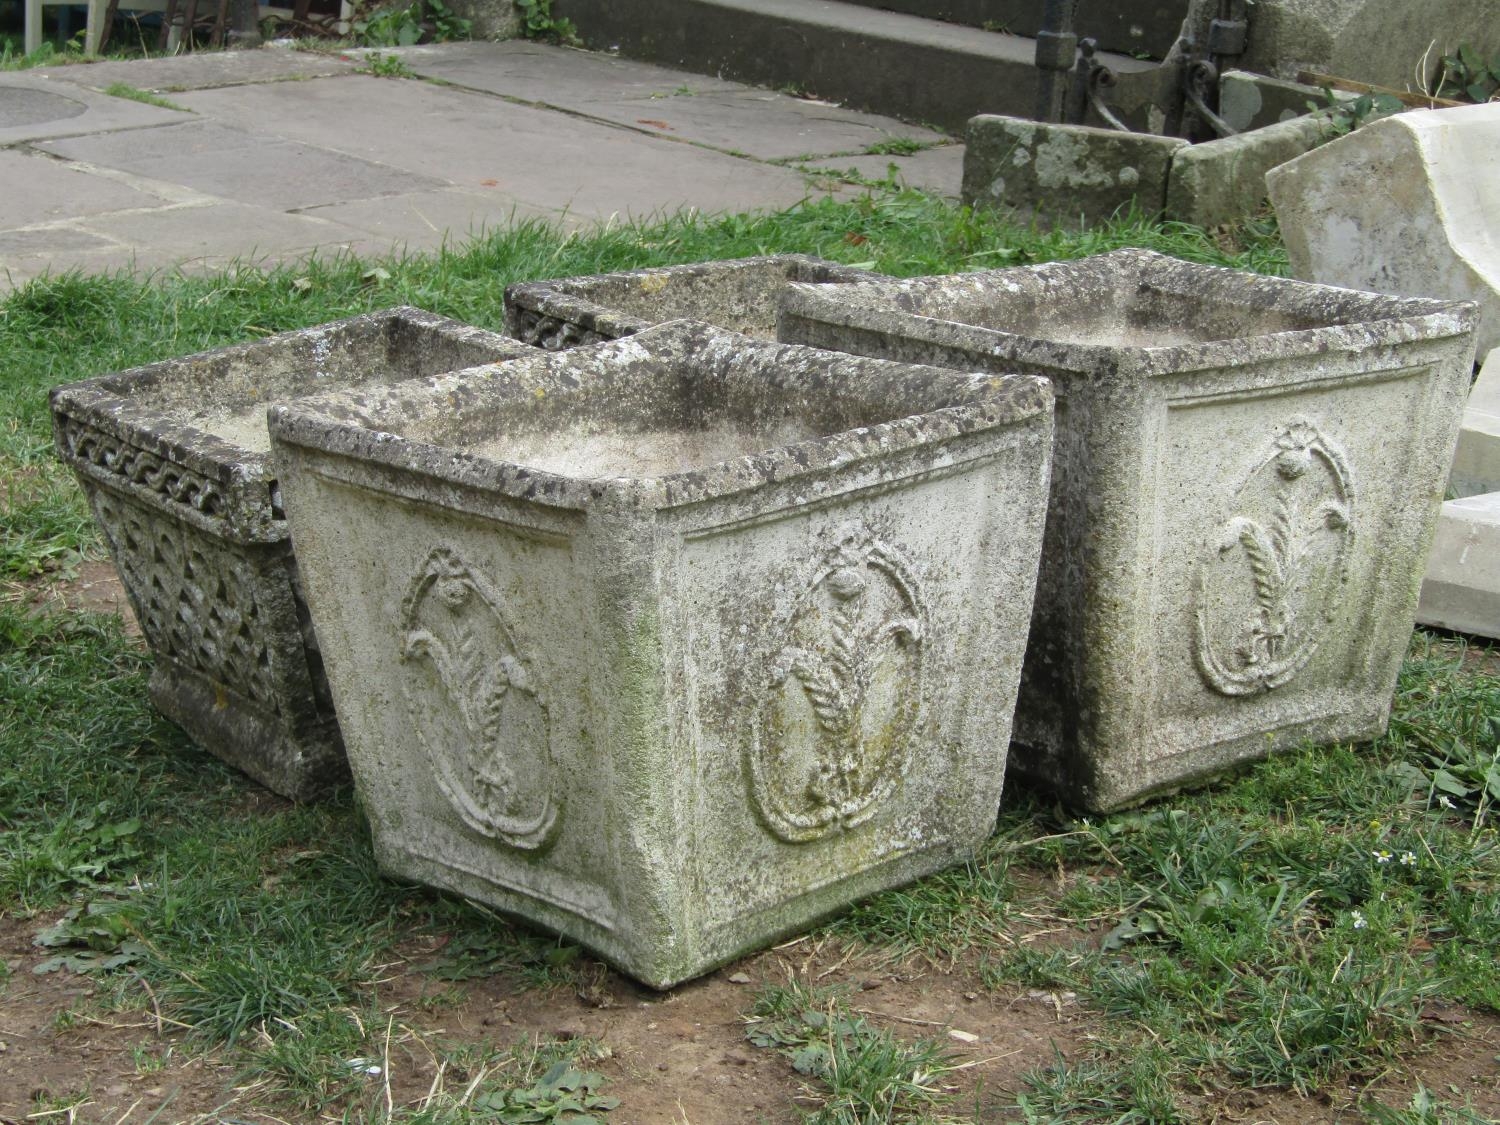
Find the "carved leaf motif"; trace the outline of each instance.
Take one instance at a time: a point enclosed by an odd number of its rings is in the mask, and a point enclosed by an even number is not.
[[[1217,550],[1198,565],[1196,662],[1209,686],[1226,695],[1239,695],[1271,690],[1289,681],[1309,660],[1321,642],[1319,623],[1329,620],[1340,601],[1352,536],[1353,486],[1344,453],[1308,420],[1297,417],[1278,434],[1235,492],[1231,504],[1256,510],[1261,517],[1240,513],[1227,520]],[[1243,589],[1243,571],[1218,562],[1238,547],[1243,550],[1251,578],[1251,589]]]
[[[786,625],[790,641],[773,665],[790,671],[790,680],[774,681],[765,706],[774,711],[782,706],[778,684],[796,683],[817,721],[810,743],[779,746],[770,731],[789,738],[797,729],[778,720],[763,721],[750,765],[757,804],[769,826],[785,839],[801,842],[866,820],[906,769],[920,703],[924,609],[907,567],[891,549],[866,538],[853,537],[831,552]],[[886,685],[876,692],[877,677]]]
[[[558,817],[545,709],[529,681],[501,612],[499,594],[450,548],[436,547],[414,579],[402,608],[402,658],[430,664],[442,693],[435,695],[429,679],[415,678],[407,684],[415,737],[425,746],[437,786],[469,827],[523,849],[540,849],[550,842]]]

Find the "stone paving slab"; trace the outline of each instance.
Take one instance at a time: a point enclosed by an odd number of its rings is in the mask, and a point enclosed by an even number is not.
[[[0,228],[14,228],[71,219],[78,216],[164,205],[160,197],[91,172],[77,164],[19,150],[0,150],[0,194],[4,201],[0,208]]]
[[[822,158],[806,162],[804,167],[842,172],[851,171],[868,180],[884,180],[894,164],[896,182],[902,186],[921,190],[955,199],[959,197],[962,178],[964,149],[962,145],[949,144],[908,155],[866,155]]]
[[[346,245],[361,238],[358,231],[325,219],[292,214],[236,202],[221,202],[205,206],[168,208],[85,219],[78,228],[107,237],[120,243],[148,249],[154,260],[192,263],[204,259],[259,258],[324,247]]]
[[[439,47],[413,47],[396,52],[416,73],[468,88],[556,107],[634,129],[652,131],[726,151],[742,153],[764,160],[863,152],[870,145],[897,137],[931,142],[946,139],[943,134],[888,118],[736,83],[676,71],[600,53],[552,48],[522,40],[499,43],[478,42]]]
[[[414,81],[356,76],[299,85],[296,102],[287,99],[278,85],[195,92],[179,97],[186,106],[218,120],[414,171],[439,169],[452,184],[472,190],[489,186],[536,206],[562,209],[586,219],[646,215],[685,208],[713,212],[790,206],[807,196],[806,178],[792,170],[750,161],[476,93]]]
[[[333,204],[305,210],[299,213],[328,220],[362,231],[369,242],[383,241],[391,246],[413,249],[440,244],[445,237],[450,246],[460,246],[487,230],[505,229],[526,218],[540,218],[568,230],[586,225],[583,220],[558,211],[537,207],[494,190],[479,192],[447,188],[380,198]]]
[[[30,72],[44,78],[102,90],[115,83],[123,83],[143,90],[160,93],[313,78],[351,73],[366,65],[356,56],[294,50],[285,47],[252,51],[200,52],[147,60],[116,60],[49,67]]]
[[[204,121],[196,121],[141,133],[99,135],[45,143],[37,147],[61,156],[182,184],[205,194],[285,210],[441,187],[445,181],[411,171],[393,168],[337,152]]]
[[[904,157],[866,155],[869,145],[892,137],[937,138],[929,130],[744,85],[620,59],[527,42],[450,44],[404,50],[401,55],[433,81],[378,79],[363,72],[365,51],[336,56],[279,49],[63,66],[0,77],[0,290],[50,270],[204,270],[239,260],[275,261],[348,252],[377,256],[465,242],[471,234],[537,215],[571,229],[618,216],[645,217],[682,209],[716,212],[784,208],[811,196],[854,190],[833,176],[807,176],[793,158],[878,179],[896,162],[903,183],[952,194],[963,148],[951,145]],[[168,93],[184,113],[105,95],[98,89],[115,82]]]
[[[108,95],[70,83],[60,83],[31,72],[0,73],[0,147],[41,140],[170,123],[180,121],[183,115],[174,111]]]

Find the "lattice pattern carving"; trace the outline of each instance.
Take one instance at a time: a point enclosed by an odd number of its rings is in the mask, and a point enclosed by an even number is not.
[[[556,317],[544,315],[532,309],[515,308],[512,334],[522,342],[548,350],[563,351],[579,345],[603,342],[613,338],[585,328],[571,321]]]
[[[279,712],[280,708],[272,674],[268,620],[256,596],[256,578],[246,563],[172,521],[156,516],[101,489],[94,489],[92,499],[96,516],[114,545],[118,568],[135,601],[143,633],[156,652]]]

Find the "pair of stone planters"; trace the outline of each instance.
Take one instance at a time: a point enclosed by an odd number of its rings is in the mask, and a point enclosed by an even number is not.
[[[328,694],[320,651],[301,592],[277,482],[268,462],[267,403],[330,387],[417,377],[531,352],[510,339],[405,307],[121,372],[55,389],[51,398],[56,444],[63,459],[77,472],[155,661],[150,690],[155,703],[199,744],[281,795],[312,799],[348,775],[337,724]]]
[[[1091,809],[1111,810],[1297,743],[1375,737],[1386,723],[1458,430],[1473,352],[1473,305],[1380,296],[1193,265],[1142,251],[1121,251],[1087,260],[979,274],[831,286],[791,285],[783,296],[779,332],[784,340],[903,361],[1047,376],[1057,395],[1057,431],[1046,541],[1016,720],[1012,769]]]
[[[384,870],[482,900],[577,939],[646,983],[664,988],[812,922],[862,895],[916,878],[967,857],[989,834],[999,798],[1044,520],[1053,402],[1046,381],[1026,376],[967,374],[761,342],[703,324],[675,322],[619,340],[406,385],[307,398],[271,411],[271,431],[302,571],[355,775]]]

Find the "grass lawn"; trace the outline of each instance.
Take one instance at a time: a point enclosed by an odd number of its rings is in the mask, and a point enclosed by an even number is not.
[[[1133,246],[1275,274],[1286,262],[1273,228],[1256,222],[1228,232],[1128,221],[1089,231],[1040,235],[912,193],[884,193],[766,216],[672,219],[567,236],[535,222],[435,256],[155,279],[65,276],[31,282],[0,300],[0,988],[0,1120],[466,1122],[1126,1122],[1265,1121],[1479,1122],[1500,1117],[1500,653],[1417,632],[1386,738],[1288,753],[1205,789],[1114,816],[1082,819],[1019,789],[1009,791],[988,849],[971,864],[866,901],[813,935],[660,997],[625,982],[572,946],[511,925],[468,903],[380,878],[352,794],[309,808],[273,799],[190,744],[146,700],[148,657],[115,616],[36,607],[102,551],[77,488],[52,455],[45,391],[59,382],[404,302],[498,329],[504,285],[520,279],[794,250],[903,275],[1019,264]]]

